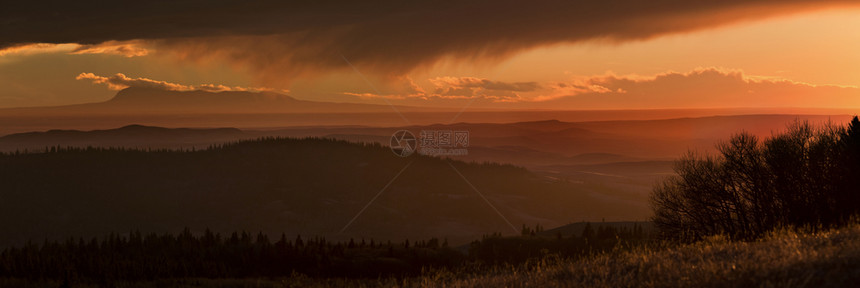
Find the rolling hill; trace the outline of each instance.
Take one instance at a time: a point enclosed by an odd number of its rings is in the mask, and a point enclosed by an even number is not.
[[[168,128],[137,125],[129,125],[115,129],[86,131],[70,130],[51,130],[43,132],[32,132],[13,134],[0,137],[0,151],[7,151],[24,150],[37,151],[50,146],[73,147],[116,147],[161,149],[166,148],[200,148],[215,144],[251,137],[246,133],[238,129],[232,128],[199,129],[185,128]]]
[[[399,240],[446,237],[453,243],[461,243],[493,232],[516,233],[506,220],[514,226],[542,224],[545,228],[576,221],[601,219],[645,219],[648,213],[647,206],[616,201],[610,196],[595,197],[589,187],[543,177],[514,166],[491,164],[472,164],[424,156],[396,157],[388,147],[316,138],[298,139],[267,138],[240,142],[195,151],[139,150],[125,148],[55,149],[45,153],[6,154],[0,157],[0,223],[5,228],[0,233],[5,245],[46,238],[86,237],[139,230],[145,232],[174,232],[189,227],[198,232],[207,228],[225,233],[236,230],[263,231],[267,233],[325,237],[331,239],[366,238]]]

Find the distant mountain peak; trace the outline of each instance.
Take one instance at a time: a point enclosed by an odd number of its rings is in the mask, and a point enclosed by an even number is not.
[[[273,92],[227,91],[214,92],[201,90],[185,91],[175,91],[144,87],[130,87],[119,91],[109,102],[129,102],[144,103],[154,101],[184,102],[197,101],[204,103],[212,101],[221,102],[226,102],[233,101],[237,102],[278,101],[299,101],[294,98],[283,94]]]
[[[547,120],[533,121],[527,122],[523,122],[526,123],[563,123],[563,122],[556,119],[551,119]]]
[[[190,131],[199,131],[221,129],[233,129],[231,128],[214,128],[210,129],[188,128],[170,128],[154,126],[150,126],[138,124],[130,124],[119,128],[102,130],[80,131],[84,133],[90,132],[103,133],[114,133],[118,132],[129,133],[143,133],[159,131],[160,132],[172,132],[185,130]]]
[[[154,115],[223,114],[291,113],[392,113],[392,107],[387,105],[341,102],[329,102],[297,99],[287,95],[270,91],[227,91],[215,92],[198,90],[190,91],[172,91],[155,88],[139,87],[130,87],[119,91],[109,100],[102,102],[78,104],[62,106],[0,109],[2,116],[19,115],[33,116],[78,115],[89,117],[96,115],[119,115],[123,116]],[[396,106],[398,111],[430,111],[422,107]]]
[[[391,108],[385,105],[350,103],[321,102],[297,99],[284,94],[268,91],[255,92],[247,91],[227,91],[215,92],[198,90],[190,91],[170,91],[156,88],[130,87],[119,91],[112,99],[105,102],[91,104],[89,108],[116,113],[157,113],[161,114],[184,113],[311,113],[374,112],[390,112]],[[77,107],[88,107],[85,104]]]
[[[238,134],[243,133],[240,129],[231,127],[211,128],[171,128],[155,126],[150,126],[138,124],[131,124],[119,128],[103,130],[79,131],[84,133],[91,132],[96,132],[109,133],[122,131],[123,132],[140,132],[157,131],[170,132],[179,134],[184,133],[210,133],[214,132],[229,133],[234,133]],[[76,131],[75,129],[70,131]]]
[[[141,129],[156,128],[160,128],[162,127],[148,126],[137,124],[131,124],[119,128],[116,130],[134,130]]]

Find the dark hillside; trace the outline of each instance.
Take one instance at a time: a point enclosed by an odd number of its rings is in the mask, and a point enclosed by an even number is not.
[[[523,224],[551,226],[611,210],[615,214],[642,214],[641,207],[621,207],[608,199],[600,199],[580,192],[570,184],[539,177],[522,168],[495,164],[471,164],[428,157],[397,158],[387,147],[316,138],[300,139],[267,138],[192,151],[86,148],[50,149],[46,153],[6,154],[0,157],[0,220],[2,245],[74,236],[88,237],[139,230],[145,233],[177,232],[188,226],[198,233],[207,228],[223,233],[240,230],[293,235],[324,236],[334,240],[355,237],[400,240],[404,239],[449,238],[453,243],[467,241],[492,232],[515,233],[499,213],[517,227]],[[371,205],[346,228],[348,222],[391,181],[388,186]],[[469,182],[498,209],[498,214],[470,187]]]

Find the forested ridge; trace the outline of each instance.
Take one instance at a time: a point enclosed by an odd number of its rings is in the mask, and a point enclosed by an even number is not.
[[[541,228],[524,227],[521,236],[505,237],[495,233],[461,247],[451,247],[446,239],[431,238],[426,240],[378,241],[371,239],[351,239],[347,241],[329,241],[322,237],[306,238],[289,238],[284,234],[274,240],[262,233],[236,232],[224,235],[207,230],[197,236],[187,228],[178,234],[144,234],[134,230],[123,235],[113,234],[100,238],[85,239],[72,237],[63,241],[30,242],[20,247],[8,248],[0,251],[0,279],[23,279],[34,282],[53,281],[75,284],[94,284],[109,286],[117,282],[151,281],[156,279],[291,277],[298,275],[316,278],[350,278],[415,277],[432,270],[482,269],[500,264],[519,265],[535,258],[551,254],[571,258],[578,258],[612,250],[620,245],[637,246],[650,241],[650,237],[640,226],[616,227],[597,224],[586,224],[580,235],[566,236],[540,236]]]
[[[0,221],[7,228],[0,232],[0,246],[48,237],[57,240],[70,236],[90,237],[137,229],[146,232],[179,232],[183,227],[208,228],[221,233],[244,230],[307,235],[325,235],[338,233],[350,219],[404,167],[410,165],[375,203],[382,206],[367,210],[346,232],[392,240],[436,237],[432,233],[417,228],[432,227],[440,215],[461,219],[468,225],[489,227],[483,232],[477,231],[475,236],[499,230],[505,226],[453,170],[451,165],[490,195],[533,194],[537,201],[567,192],[561,183],[544,183],[525,169],[508,165],[468,163],[415,155],[408,158],[396,157],[387,147],[327,139],[264,138],[212,146],[201,150],[153,150],[97,147],[81,148],[48,147],[44,151],[9,153],[0,156]]]
[[[263,138],[218,145],[196,150],[153,150],[97,147],[83,148],[48,147],[43,150],[1,154],[0,160],[0,224],[9,229],[0,230],[0,246],[24,243],[29,240],[62,240],[70,236],[89,238],[136,230],[146,233],[174,233],[190,226],[198,234],[205,228],[224,234],[236,231],[261,231],[272,237],[285,233],[291,235],[323,236],[333,240],[364,237],[385,240],[444,238],[462,244],[493,232],[511,231],[510,226],[476,193],[476,188],[515,225],[535,224],[531,217],[569,222],[574,215],[598,213],[615,205],[609,200],[593,198],[566,183],[536,176],[524,168],[492,163],[470,163],[418,155],[401,158],[382,145],[313,138]],[[384,188],[379,197],[351,225],[346,224]]]

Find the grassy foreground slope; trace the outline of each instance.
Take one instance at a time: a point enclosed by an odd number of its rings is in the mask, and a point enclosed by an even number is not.
[[[401,279],[388,278],[378,279],[315,279],[300,275],[285,279],[179,279],[142,283],[128,283],[117,285],[124,287],[380,287],[851,287],[860,281],[860,223],[848,227],[817,233],[802,233],[791,231],[780,231],[755,242],[734,242],[718,237],[692,244],[679,246],[625,249],[581,260],[568,260],[550,256],[519,266],[471,266],[460,271],[430,271],[420,277]],[[0,280],[0,285],[26,284],[20,280]],[[54,283],[25,283],[33,287],[56,287]]]
[[[428,276],[423,280],[455,278],[444,284],[449,287],[685,287],[850,287],[860,281],[860,225],[855,224],[847,228],[807,234],[790,231],[776,232],[756,242],[733,242],[720,238],[712,238],[702,242],[663,249],[647,248],[631,251],[611,253],[580,261],[570,261],[548,258],[523,267],[498,268],[486,273],[477,274],[466,277],[462,275]]]

